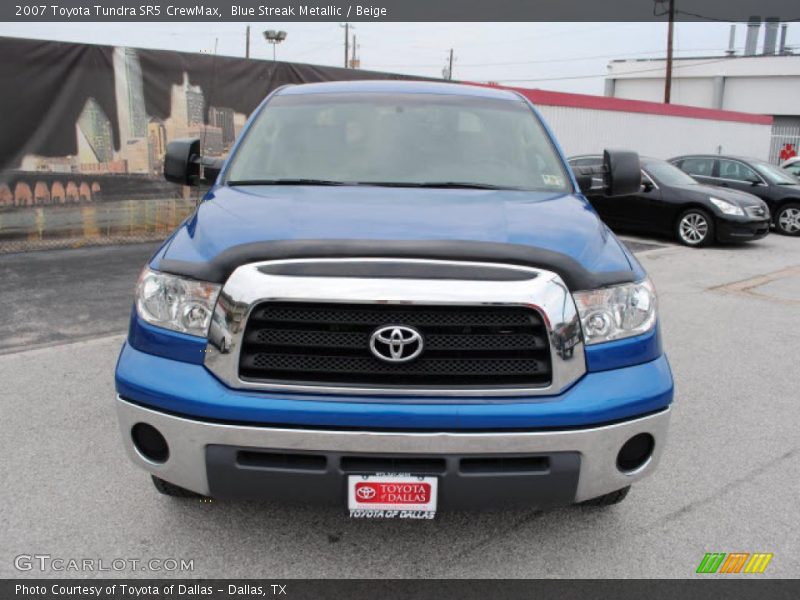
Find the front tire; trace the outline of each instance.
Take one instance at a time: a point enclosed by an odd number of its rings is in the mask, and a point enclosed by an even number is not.
[[[168,496],[178,498],[202,498],[201,495],[168,482],[153,475],[151,475],[152,481],[154,486],[159,493]]]
[[[796,236],[800,235],[800,203],[787,203],[780,207],[775,217],[775,224],[778,231],[782,234],[790,236]]]
[[[592,507],[608,507],[622,502],[628,495],[631,486],[626,487],[621,489],[595,498],[590,499],[580,503],[581,506]]]
[[[676,224],[676,236],[682,244],[692,247],[700,247],[709,245],[715,238],[715,226],[714,221],[710,214],[701,209],[693,208],[682,213],[679,217]]]

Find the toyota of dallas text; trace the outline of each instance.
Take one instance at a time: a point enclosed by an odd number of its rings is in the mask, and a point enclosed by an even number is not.
[[[123,442],[132,461],[150,474],[157,490],[168,496],[255,499],[330,505],[355,518],[433,518],[437,511],[617,504],[635,483],[653,472],[665,447],[674,381],[662,347],[654,286],[634,256],[601,221],[582,193],[599,177],[610,198],[637,192],[642,182],[638,156],[631,151],[606,150],[602,165],[570,170],[554,136],[531,103],[515,92],[474,86],[414,82],[366,81],[284,86],[272,92],[254,112],[226,162],[201,157],[199,139],[170,142],[163,169],[169,182],[210,186],[198,208],[153,255],[139,277],[128,335],[116,366],[116,404]]]

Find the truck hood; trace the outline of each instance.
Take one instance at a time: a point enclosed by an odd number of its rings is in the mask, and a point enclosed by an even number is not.
[[[587,202],[573,195],[523,191],[378,187],[370,186],[260,186],[234,187],[219,186],[212,189],[193,215],[180,227],[154,258],[151,267],[158,269],[160,263],[207,263],[233,247],[260,242],[302,240],[467,241],[522,245],[565,255],[590,272],[642,271],[638,264],[601,221]]]

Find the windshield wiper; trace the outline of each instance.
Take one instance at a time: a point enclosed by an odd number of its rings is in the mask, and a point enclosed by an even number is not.
[[[331,186],[354,185],[348,182],[329,180],[293,178],[285,178],[283,179],[262,179],[232,180],[228,181],[226,185],[233,186],[277,185],[308,185]]]
[[[480,189],[493,190],[510,189],[514,190],[523,189],[506,186],[501,186],[488,184],[465,182],[434,182],[358,182],[358,185],[365,185],[383,187],[399,187],[422,188],[444,188]]]

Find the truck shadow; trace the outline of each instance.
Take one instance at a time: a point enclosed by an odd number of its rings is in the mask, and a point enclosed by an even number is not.
[[[294,577],[502,577],[524,569],[528,576],[548,576],[557,565],[545,568],[546,556],[560,554],[575,536],[583,540],[596,529],[617,528],[625,509],[617,507],[604,509],[576,506],[545,510],[528,509],[485,512],[441,512],[432,520],[373,520],[349,519],[343,509],[280,504],[271,502],[181,501],[163,499],[172,530],[181,532],[183,552],[189,553],[193,544],[189,538],[198,521],[203,521],[202,539],[213,538],[219,547],[236,547],[236,557],[259,552],[262,558],[241,574],[254,578],[263,572],[271,576]],[[202,563],[198,576],[236,576],[241,564],[232,565],[222,554],[217,565]],[[523,540],[536,541],[533,546]]]

